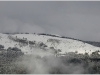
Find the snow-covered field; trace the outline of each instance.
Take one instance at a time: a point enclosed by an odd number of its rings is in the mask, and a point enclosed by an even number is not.
[[[9,39],[9,35],[10,36],[14,38],[24,39],[22,38],[24,38],[28,41],[36,41],[37,43],[42,42],[46,45],[47,45],[47,49],[51,48],[49,47],[54,47],[55,49],[59,49],[62,51],[59,53],[64,54],[67,52],[73,52],[77,51],[79,53],[83,53],[88,52],[90,54],[95,51],[100,50],[100,48],[98,47],[93,46],[89,44],[79,41],[71,39],[67,39],[63,38],[55,37],[43,35],[33,34],[6,34],[0,33],[0,45],[4,45],[5,49],[7,49],[9,47],[17,47],[21,49],[22,51],[23,52],[29,54],[35,53],[37,51],[38,54],[39,52],[38,51],[42,49],[38,48],[35,47],[31,49],[29,45],[23,46],[25,47],[20,47],[18,42],[12,41],[14,40]]]

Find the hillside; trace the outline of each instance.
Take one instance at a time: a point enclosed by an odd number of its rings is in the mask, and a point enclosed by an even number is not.
[[[30,34],[26,33],[24,34],[6,34],[0,33],[0,74],[99,74],[100,72],[100,55],[98,51],[100,48],[89,44],[82,41],[71,38],[62,38],[62,36],[56,35],[38,34]],[[88,55],[89,54],[91,55]]]
[[[24,51],[24,54],[36,54],[40,52],[38,51],[44,52],[40,54],[44,55],[43,53],[46,51],[48,51],[48,54],[46,55],[54,53],[57,51],[60,53],[58,54],[64,54],[68,52],[73,52],[84,53],[86,52],[90,54],[95,51],[99,51],[98,50],[100,51],[100,48],[84,42],[70,38],[64,38],[60,36],[53,35],[49,36],[41,34],[6,34],[0,33],[0,45],[3,45],[4,47],[4,49],[6,49],[10,47],[16,47],[22,50],[23,53]]]

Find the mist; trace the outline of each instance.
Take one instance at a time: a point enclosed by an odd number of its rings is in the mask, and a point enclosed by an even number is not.
[[[68,55],[62,56],[57,56],[56,52],[55,54],[54,51],[55,50],[50,50],[50,49],[45,51],[45,50],[37,48],[38,49],[34,49],[33,53],[29,54],[25,54],[25,55],[18,58],[19,61],[17,61],[14,63],[18,66],[17,67],[25,69],[25,71],[29,74],[92,74],[96,73],[94,74],[99,74],[99,65],[100,63],[98,62],[89,60],[89,58],[87,58],[92,56],[90,54],[89,56],[86,54],[84,54],[82,55],[86,57],[82,57],[84,58],[82,60],[80,55],[79,58],[77,57],[78,55],[77,53],[75,57],[73,53],[73,56],[71,53],[71,56],[69,52]],[[76,60],[74,59],[72,58],[76,58]]]
[[[83,66],[83,64],[79,64],[67,63],[66,61],[66,63],[62,61],[62,58],[58,57],[57,57],[53,54],[52,53],[47,51],[45,52],[39,50],[38,54],[36,49],[36,53],[34,50],[34,53],[31,55],[26,55],[22,57],[21,57],[18,59],[22,61],[16,62],[17,66],[24,68],[27,70],[27,73],[32,74],[83,74],[85,70]]]
[[[82,65],[78,65],[72,64],[69,65],[65,64],[59,59],[53,58],[55,57],[49,58],[44,59],[46,60],[34,58],[34,56],[32,57],[30,57],[26,59],[25,56],[22,61],[23,62],[19,62],[19,66],[23,67],[24,65],[24,68],[28,71],[29,75],[30,73],[33,74],[49,74],[54,72],[56,74],[57,73],[58,75],[59,71],[61,73],[68,74],[72,73],[70,74],[78,74],[76,73],[83,74],[84,72],[84,67],[83,69]],[[56,73],[55,70],[58,69],[58,70]]]

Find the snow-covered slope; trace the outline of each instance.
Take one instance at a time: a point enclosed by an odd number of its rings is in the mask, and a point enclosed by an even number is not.
[[[22,51],[23,52],[28,54],[32,54],[32,53],[36,54],[36,50],[38,54],[39,53],[38,51],[43,49],[42,47],[41,49],[38,45],[38,44],[42,42],[46,45],[48,46],[44,48],[49,50],[50,50],[52,46],[53,48],[54,46],[55,51],[56,50],[60,49],[62,51],[59,53],[64,54],[67,52],[73,52],[77,51],[79,53],[83,53],[88,52],[90,54],[95,51],[100,50],[100,47],[96,47],[86,43],[79,41],[71,39],[67,39],[63,38],[55,37],[43,35],[33,34],[4,34],[0,33],[0,45],[4,45],[4,46],[6,50],[8,47],[17,47],[21,49]],[[15,39],[24,39],[28,42],[31,41],[35,41],[37,45],[34,46],[30,45],[33,47],[30,47],[29,43],[23,46],[21,46],[20,42],[16,41],[13,40]]]

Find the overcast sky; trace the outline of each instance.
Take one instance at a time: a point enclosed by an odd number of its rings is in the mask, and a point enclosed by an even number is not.
[[[81,1],[79,2],[77,1],[73,2],[75,1],[68,2],[70,1],[59,1],[61,2],[53,1],[42,1],[22,2],[21,1],[17,2],[9,2],[5,1],[5,2],[0,1],[0,32],[21,32],[38,33],[46,33],[62,35],[69,37],[70,37],[83,40],[98,41],[100,42],[100,2],[91,1],[91,2],[86,1]]]

